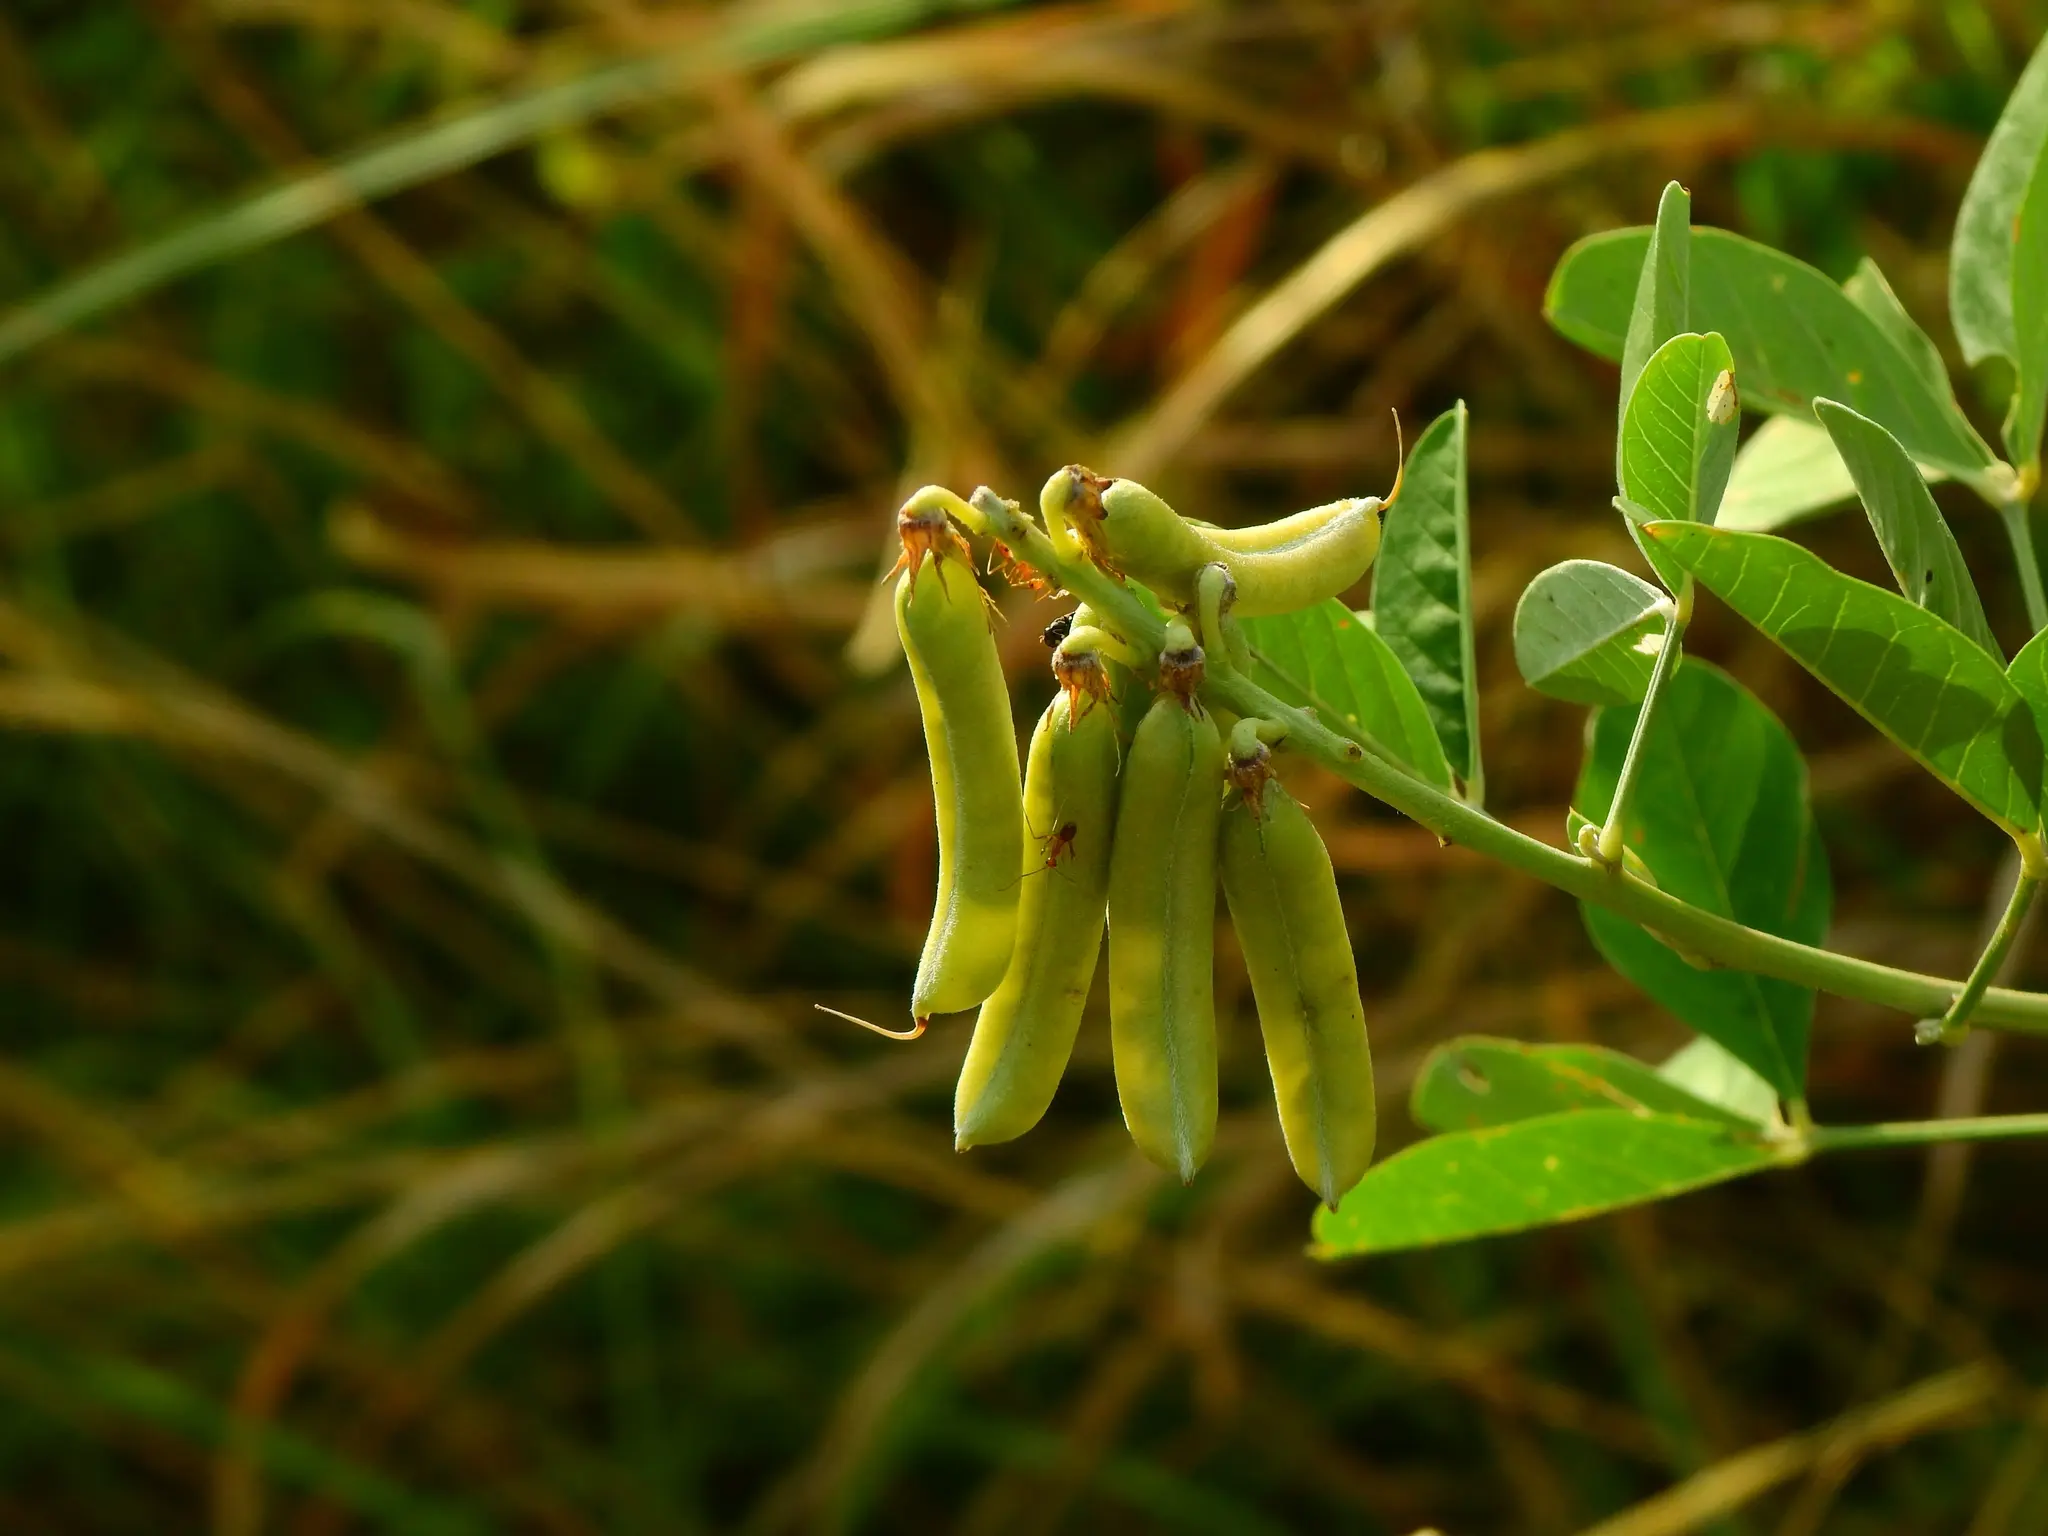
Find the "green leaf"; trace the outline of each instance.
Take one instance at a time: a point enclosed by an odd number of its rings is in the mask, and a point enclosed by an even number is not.
[[[1715,526],[1745,531],[1775,531],[1847,503],[1856,497],[1855,482],[1826,430],[1817,422],[1788,415],[1768,417],[1739,450]],[[1948,479],[1942,471],[1918,466],[1923,481],[1932,484]]]
[[[1878,424],[1831,400],[1816,400],[1814,412],[1832,440],[1853,479],[1883,553],[1905,598],[1951,623],[2001,663],[2004,655],[1990,628],[1964,557],[1918,470],[1897,439]]]
[[[1466,1037],[1438,1045],[1424,1061],[1411,1094],[1411,1115],[1420,1124],[1435,1132],[1470,1130],[1574,1110],[1623,1109],[1639,1115],[1662,1113],[1741,1124],[1752,1123],[1677,1085],[1659,1069],[1615,1051],[1588,1045],[1538,1045],[1484,1037]]]
[[[1812,828],[1804,763],[1792,739],[1770,711],[1725,673],[1687,657],[1668,678],[1639,752],[1636,783],[1624,816],[1624,842],[1655,874],[1659,888],[1701,908],[1756,929],[1814,945],[1825,938],[1829,907],[1825,855]],[[1613,966],[1695,1031],[1715,1039],[1787,1098],[1802,1097],[1813,993],[1788,983],[1728,969],[1701,970],[1648,931],[1602,908],[1584,905],[1581,912],[1597,947]],[[1608,817],[1639,710],[1605,709],[1594,716],[1574,803],[1596,822]]]
[[[1541,572],[1524,591],[1514,614],[1513,630],[1516,664],[1531,688],[1552,697],[1585,704],[1632,704],[1643,699],[1665,627],[1670,602],[1666,594],[1625,570],[1593,560],[1569,560]]]
[[[1326,726],[1369,747],[1379,747],[1426,782],[1449,792],[1453,787],[1451,771],[1420,693],[1396,656],[1367,619],[1332,599],[1295,613],[1246,619],[1241,625],[1255,654],[1254,680],[1288,703],[1314,709]]]
[[[1688,330],[1690,217],[1690,198],[1685,189],[1675,180],[1665,185],[1641,266],[1621,358],[1620,408],[1624,422],[1639,376],[1650,359],[1668,340]]]
[[[2048,743],[2048,629],[2029,640],[2013,658],[2007,670],[2008,679],[2033,712],[2043,741]]]
[[[1658,1076],[1744,1122],[1767,1126],[1779,1120],[1779,1100],[1771,1085],[1713,1039],[1702,1035],[1688,1043],[1656,1069]]]
[[[1646,228],[1628,227],[1583,237],[1568,248],[1554,270],[1546,290],[1543,314],[1559,333],[1594,354],[1619,362],[1624,356],[1649,235]]]
[[[2043,740],[2033,717],[1998,664],[1962,632],[1902,597],[1837,572],[1802,547],[1774,536],[1662,521],[1644,531],[1705,586],[1775,641],[1858,712],[1977,808],[2015,836],[2033,832],[2038,822]]]
[[[1953,393],[1946,365],[1936,344],[1905,309],[1874,260],[1866,255],[1842,286],[1844,293],[1882,330],[1914,368],[1929,393],[1940,399]]]
[[[1919,366],[1877,322],[1823,273],[1795,259],[1724,230],[1705,228],[1692,231],[1689,326],[1722,334],[1731,350],[1745,408],[1806,416],[1814,397],[1838,399],[1892,431],[1915,459],[1964,479],[1980,477],[1996,458],[1964,417],[1949,389],[1931,389]],[[1632,247],[1637,268],[1650,239],[1647,228],[1616,231],[1570,248],[1553,276],[1546,308],[1554,325],[1565,334],[1610,358],[1621,356],[1632,292],[1616,299],[1612,274]],[[1569,270],[1581,261],[1591,264],[1583,274]]]
[[[1342,1201],[1337,1211],[1317,1210],[1313,1227],[1315,1256],[1333,1258],[1422,1247],[1576,1220],[1740,1177],[1776,1165],[1783,1155],[1756,1134],[1720,1121],[1615,1109],[1568,1112],[1524,1120],[1509,1125],[1432,1137],[1377,1165]]]
[[[1619,439],[1621,493],[1654,517],[1713,523],[1732,465],[1738,430],[1739,410],[1730,351],[1720,335],[1683,334],[1669,339],[1645,364],[1627,404]],[[1644,544],[1632,521],[1632,532],[1661,580],[1675,592],[1683,580],[1655,548]]]
[[[2016,345],[2016,384],[2003,435],[2011,461],[2020,466],[2039,462],[2044,409],[2048,409],[2048,148],[2038,158],[2019,213],[2013,257],[2011,306]]]
[[[1400,494],[1386,520],[1373,581],[1374,627],[1414,681],[1452,769],[1472,804],[1483,803],[1483,770],[1480,754],[1474,650],[1466,457],[1467,413],[1462,401],[1431,424],[1410,453]]]
[[[1972,365],[1996,355],[2018,362],[2020,350],[2012,307],[2015,227],[2027,189],[2048,138],[2048,42],[2034,54],[2012,92],[1976,166],[1960,208],[1952,238],[1949,279],[1950,318],[1966,361]]]

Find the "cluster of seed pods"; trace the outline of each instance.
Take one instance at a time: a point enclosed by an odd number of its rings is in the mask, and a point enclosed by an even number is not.
[[[1219,882],[1244,955],[1291,1163],[1308,1187],[1332,1206],[1368,1169],[1376,1133],[1372,1069],[1354,959],[1328,853],[1308,816],[1273,776],[1281,727],[1255,718],[1220,719],[1200,696],[1210,646],[1239,657],[1243,640],[1208,608],[1215,633],[1195,634],[1203,571],[1220,566],[1236,614],[1281,614],[1329,599],[1364,576],[1378,550],[1382,502],[1354,497],[1252,529],[1225,530],[1184,518],[1146,488],[1070,466],[1048,479],[1039,506],[1056,549],[1146,587],[1175,608],[1159,655],[1143,656],[1084,605],[1046,632],[1060,691],[1036,723],[1020,782],[1015,734],[990,618],[968,545],[946,510],[958,500],[935,486],[912,496],[899,515],[898,627],[918,694],[937,803],[939,889],[911,1000],[918,1032],[932,1014],[980,1008],[955,1096],[955,1139],[961,1149],[1020,1137],[1046,1113],[1071,1055],[1107,933],[1112,1059],[1128,1131],[1145,1156],[1190,1181],[1213,1146],[1218,1100],[1213,944]],[[1009,574],[1038,581],[999,550]]]

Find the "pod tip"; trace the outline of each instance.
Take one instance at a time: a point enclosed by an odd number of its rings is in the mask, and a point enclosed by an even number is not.
[[[891,1029],[821,1003],[814,1003],[814,1008],[818,1011],[858,1025],[885,1038],[898,1041],[912,1041],[921,1037],[926,1031],[930,1016],[915,1016],[911,1029],[903,1030]]]

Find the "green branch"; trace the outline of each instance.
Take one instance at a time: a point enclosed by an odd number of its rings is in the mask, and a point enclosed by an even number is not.
[[[2044,595],[2042,579],[2035,549],[2030,517],[2030,495],[2022,493],[1998,504],[2019,572],[2024,600],[2031,630],[2036,633],[2048,628],[2048,595]]]
[[[1682,648],[1684,625],[1680,604],[1674,603],[1667,617],[1663,638],[1630,740],[1607,815],[1598,832],[1594,856],[1607,869],[1618,872],[1622,866],[1626,811],[1641,757],[1662,691]],[[1684,586],[1689,597],[1692,580],[1687,576]]]
[[[1972,1017],[2023,927],[2026,915],[2041,886],[2040,843],[2036,837],[2023,846],[2023,863],[2001,919],[1960,991],[1939,1019],[1923,1021],[1918,1034],[1923,1043],[1954,1042],[1967,1030]]]
[[[1203,684],[1203,695],[1239,715],[1278,720],[1287,726],[1290,746],[1450,842],[1454,842],[1648,928],[1692,957],[1924,1017],[1946,1011],[1965,984],[1850,957],[1762,932],[1692,906],[1625,874],[1612,874],[1598,864],[1528,836],[1374,757],[1306,712],[1281,701],[1238,672],[1220,671]],[[977,491],[973,506],[952,497],[948,510],[978,532],[999,538],[1022,560],[1050,574],[1139,650],[1157,654],[1164,627],[1124,585],[1084,561],[1065,557],[1035,522],[990,492]],[[1974,1022],[2016,1032],[2048,1034],[2048,995],[1987,987]]]
[[[1817,1126],[1807,1134],[1807,1144],[1814,1152],[1911,1146],[1950,1142],[2023,1138],[2048,1134],[2048,1113],[2023,1114],[1889,1123],[1829,1128]]]

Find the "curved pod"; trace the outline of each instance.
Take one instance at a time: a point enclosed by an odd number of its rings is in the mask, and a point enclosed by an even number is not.
[[[1329,856],[1306,812],[1268,776],[1223,815],[1220,843],[1222,884],[1251,983],[1289,1157],[1300,1178],[1332,1208],[1369,1167],[1376,1135],[1376,1108],[1370,1054],[1354,959]]]
[[[1148,489],[1132,481],[1117,480],[1100,493],[1101,541],[1117,568],[1172,601],[1193,602],[1200,570],[1210,563],[1223,565],[1237,588],[1233,611],[1241,618],[1290,612],[1321,602],[1355,585],[1369,570],[1379,549],[1382,505],[1378,498],[1349,498],[1250,529],[1224,530],[1189,522]]]
[[[900,576],[895,593],[897,625],[915,684],[930,761],[937,812],[938,882],[934,913],[913,986],[912,1011],[917,1019],[974,1007],[991,994],[1002,980],[1013,946],[1019,897],[1016,879],[1023,841],[1018,759],[1008,694],[980,588],[965,562],[935,553],[921,580],[915,567]]]
[[[1255,553],[1281,550],[1324,532],[1332,523],[1347,515],[1363,501],[1377,501],[1373,498],[1346,498],[1262,524],[1235,528],[1197,524],[1202,533],[1219,549],[1235,553]]]
[[[1109,878],[1109,983],[1113,1061],[1120,1103],[1131,1135],[1144,1155],[1189,1181],[1206,1159],[1214,1139],[1218,1100],[1213,975],[1217,835],[1223,767],[1222,744],[1213,721],[1163,694],[1148,708],[1126,756]]]
[[[958,1149],[1011,1140],[1035,1126],[1050,1105],[1069,1060],[1101,952],[1117,799],[1117,743],[1114,711],[1087,708],[1073,718],[1071,698],[1059,696],[1045,709],[1032,738],[1023,785],[1026,823],[1040,835],[1025,844],[1015,947],[1002,982],[981,1007],[956,1091],[954,1114]]]

